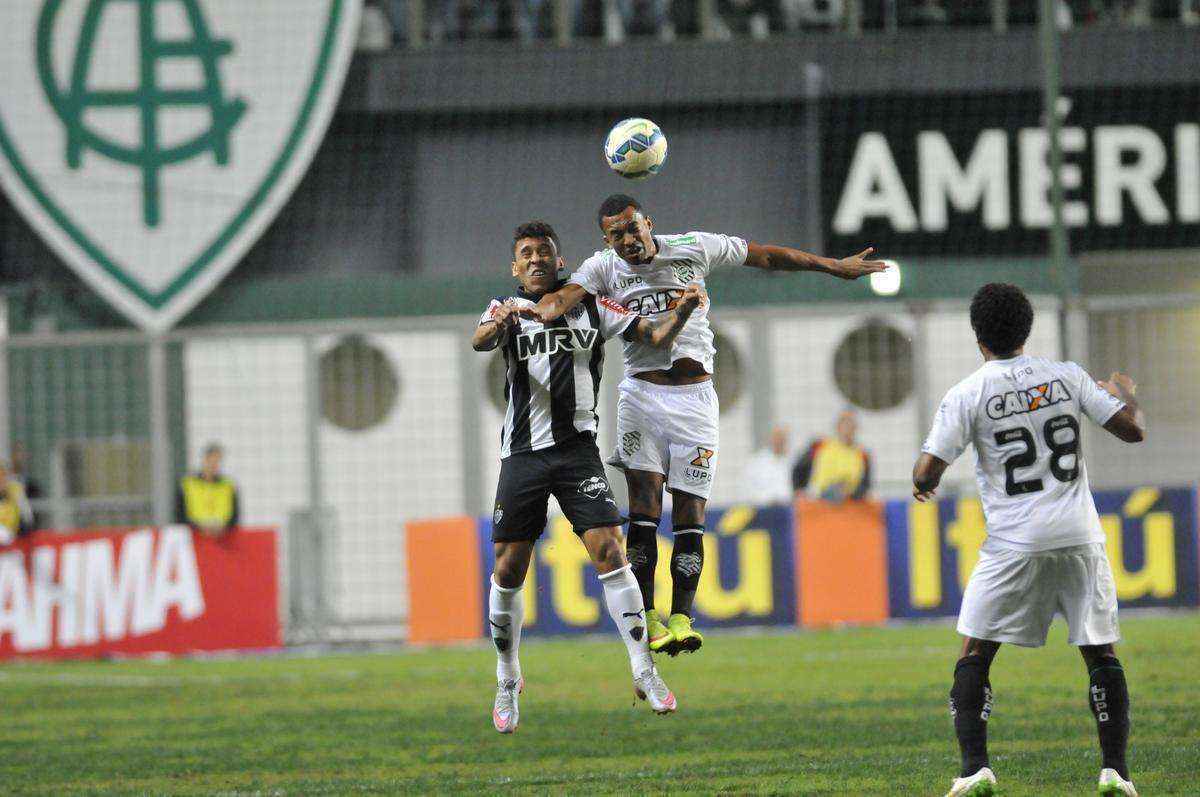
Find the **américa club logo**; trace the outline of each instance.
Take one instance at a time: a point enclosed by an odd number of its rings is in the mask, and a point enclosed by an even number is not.
[[[334,113],[355,43],[361,0],[23,0],[0,5],[0,184],[27,221],[88,284],[141,327],[156,332],[170,327],[226,275],[276,216],[307,169]]]

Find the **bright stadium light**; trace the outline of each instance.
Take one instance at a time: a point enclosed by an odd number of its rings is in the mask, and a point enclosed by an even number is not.
[[[870,274],[870,287],[875,294],[881,296],[894,296],[899,292],[902,280],[901,269],[898,262],[891,260],[883,260],[889,267],[887,271]]]

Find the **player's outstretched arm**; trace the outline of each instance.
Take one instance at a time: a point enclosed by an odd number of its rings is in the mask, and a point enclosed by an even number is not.
[[[477,326],[472,336],[472,348],[477,351],[491,351],[504,342],[518,322],[517,309],[513,303],[506,302],[494,310],[491,318]]]
[[[554,292],[544,295],[536,305],[521,308],[519,312],[521,316],[546,323],[555,320],[563,315],[582,301],[587,292],[583,287],[574,283],[567,283]]]
[[[683,328],[695,309],[707,302],[707,294],[704,288],[697,283],[690,283],[685,289],[683,294],[677,301],[672,311],[665,320],[657,324],[646,318],[639,318],[626,332],[627,339],[642,342],[657,347],[664,348],[670,346]]]
[[[1107,382],[1103,381],[1099,382],[1101,387],[1126,405],[1104,424],[1103,428],[1123,441],[1129,443],[1138,443],[1143,441],[1145,436],[1145,418],[1135,398],[1136,385],[1130,377],[1115,371]]]
[[[791,272],[804,271],[821,272],[844,280],[854,280],[866,275],[887,270],[888,266],[884,261],[866,259],[875,252],[873,248],[869,247],[856,255],[840,259],[829,258],[782,246],[766,245],[750,242],[747,246],[746,266],[769,271]]]
[[[914,467],[912,476],[914,485],[913,496],[917,501],[922,502],[929,500],[934,497],[936,490],[945,471],[949,467],[948,463],[931,454],[922,452]]]

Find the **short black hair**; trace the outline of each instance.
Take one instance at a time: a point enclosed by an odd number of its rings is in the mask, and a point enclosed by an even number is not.
[[[558,237],[552,226],[547,222],[540,220],[531,220],[517,226],[514,231],[513,244],[514,254],[516,245],[520,240],[528,238],[535,238],[548,239],[552,241],[558,255],[562,257],[562,248]]]
[[[599,207],[597,221],[603,230],[603,218],[620,215],[625,209],[632,207],[635,211],[643,209],[637,199],[625,194],[613,194],[606,198]]]
[[[1030,333],[1034,315],[1033,307],[1023,291],[1015,285],[1003,283],[990,283],[983,286],[975,293],[970,306],[970,320],[978,341],[993,354],[1002,358],[1013,353],[1024,345]]]

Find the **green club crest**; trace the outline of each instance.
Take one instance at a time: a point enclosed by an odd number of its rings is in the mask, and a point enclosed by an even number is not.
[[[0,14],[0,65],[6,76],[0,90],[0,183],[28,221],[87,282],[145,329],[166,329],[202,298],[232,268],[277,214],[306,170],[332,116],[354,45],[362,0],[31,0],[3,5]]]

